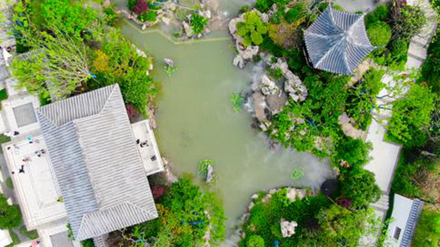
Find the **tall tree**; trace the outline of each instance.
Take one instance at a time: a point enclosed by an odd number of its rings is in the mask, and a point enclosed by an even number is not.
[[[16,227],[20,225],[22,220],[22,216],[20,211],[17,205],[12,205],[12,206],[7,203],[7,198],[2,194],[0,194],[0,229],[11,229]]]

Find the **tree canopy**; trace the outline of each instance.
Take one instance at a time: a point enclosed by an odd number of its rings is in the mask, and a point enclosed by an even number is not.
[[[22,218],[22,216],[19,207],[16,205],[12,205],[12,206],[7,203],[7,198],[2,194],[0,194],[0,229],[11,229],[17,227],[21,224]]]

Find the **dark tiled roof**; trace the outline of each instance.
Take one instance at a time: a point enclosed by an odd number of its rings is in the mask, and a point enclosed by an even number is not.
[[[370,42],[366,33],[363,15],[344,12],[336,10],[329,6],[305,32],[305,41],[310,60],[315,68],[339,74],[351,75],[353,70],[357,68],[360,62],[375,48]]]
[[[418,220],[419,217],[424,205],[424,203],[418,199],[414,199],[413,202],[408,220],[405,229],[400,246],[401,247],[409,247],[411,246],[411,242]]]

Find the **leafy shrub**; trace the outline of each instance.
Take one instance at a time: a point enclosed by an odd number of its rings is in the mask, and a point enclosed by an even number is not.
[[[148,11],[143,14],[137,16],[137,19],[142,22],[155,22],[157,19],[157,12],[155,11]]]
[[[278,9],[285,8],[283,7],[291,1],[289,0],[257,0],[255,6],[255,8],[261,12],[266,12],[271,9],[274,3],[275,4],[277,5]]]
[[[0,134],[0,144],[3,143],[9,142],[11,140],[10,137],[3,135],[5,134]],[[0,151],[1,152],[2,152],[1,148]]]
[[[112,26],[116,26],[119,17],[117,13],[114,8],[115,7],[109,7],[103,8],[103,11],[105,15],[105,20],[107,24],[107,25]]]
[[[14,187],[11,177],[8,177],[6,180],[6,184],[7,188],[12,189],[14,189]]]
[[[390,49],[392,58],[395,62],[400,63],[406,63],[408,54],[408,50],[409,46],[408,42],[402,39],[396,39],[398,40],[393,40],[390,45]]]
[[[8,96],[6,89],[2,89],[1,91],[0,89],[0,101],[5,100],[9,97]]]
[[[146,13],[149,9],[149,5],[147,1],[145,0],[137,0],[137,2],[135,6],[133,8],[133,12],[137,15],[142,15]]]
[[[342,187],[341,188],[341,195],[352,200],[352,206],[355,208],[362,208],[368,205],[377,201],[381,197],[382,193],[375,181],[375,176],[372,172],[365,170],[361,168],[356,168],[347,172],[349,173],[344,174],[341,180]]]
[[[256,235],[253,235],[249,237],[247,241],[247,247],[265,247],[265,243],[264,239],[260,236]]]
[[[285,14],[285,18],[289,23],[293,23],[297,21],[302,18],[305,18],[307,15],[307,7],[305,3],[299,3],[294,6]]]
[[[92,239],[86,239],[88,240],[81,241],[81,246],[84,247],[95,247],[94,243]]]
[[[361,81],[357,83],[356,88],[348,90],[349,96],[347,100],[347,111],[348,116],[352,117],[356,122],[356,127],[361,129],[365,131],[372,121],[372,117],[371,112],[376,107],[376,98],[380,91],[384,88],[385,84],[381,82],[383,76],[385,72],[384,70],[379,70],[373,69],[365,73]]]
[[[7,198],[2,194],[0,194],[0,215],[3,217],[0,217],[0,229],[12,229],[20,225],[22,221],[22,216],[19,207],[15,205],[10,206],[7,202]]]
[[[205,28],[208,23],[208,19],[196,13],[191,16],[191,20],[190,22],[191,28],[194,32],[195,34],[199,34],[203,32]]]
[[[377,46],[386,46],[389,42],[391,39],[392,34],[390,26],[384,22],[380,21],[379,21],[372,24],[367,27],[367,33],[369,38],[372,45]]]
[[[393,27],[393,39],[402,39],[408,42],[416,35],[427,21],[423,10],[419,6],[415,6],[407,5],[406,1],[398,0],[394,0],[391,10],[391,24]]]
[[[341,140],[337,145],[335,153],[333,157],[336,166],[338,166],[342,160],[348,163],[350,168],[359,168],[365,165],[370,160],[369,153],[372,148],[372,143],[367,143],[360,139],[356,139],[348,137]]]
[[[33,240],[39,238],[38,232],[36,230],[28,231],[27,230],[25,226],[24,225],[20,227],[20,233],[24,236],[25,236],[30,239]]]
[[[428,48],[428,56],[423,65],[421,69],[421,76],[420,80],[427,83],[431,87],[432,91],[439,95],[440,93],[440,29],[438,28],[434,37],[431,43]]]
[[[193,184],[191,180],[187,178],[180,178],[177,182],[172,184],[168,192],[164,197],[161,204],[157,204],[157,208],[159,213],[159,218],[134,226],[130,233],[130,239],[145,239],[155,246],[198,246],[205,242],[204,236],[209,226],[211,228],[211,238],[209,241],[211,245],[217,245],[224,239],[225,229],[225,221],[224,212],[220,203],[212,192],[206,191],[202,192],[199,186]]]
[[[423,161],[416,162],[410,163],[405,163],[401,158],[397,167],[393,181],[392,185],[392,189],[394,193],[400,194],[410,198],[419,197],[421,192],[418,186],[414,182],[413,178],[415,178],[417,173],[423,168]]]
[[[237,23],[238,35],[243,38],[243,43],[245,46],[249,46],[253,44],[255,45],[259,45],[263,43],[263,35],[268,32],[267,24],[263,22],[257,12],[253,11],[245,14],[243,19],[246,21]]]
[[[429,88],[414,84],[403,98],[396,100],[393,105],[393,113],[388,128],[388,137],[392,140],[400,143],[407,147],[423,146],[427,140],[427,129],[430,124],[431,119],[431,115],[435,108],[436,95],[431,92]]]
[[[433,210],[429,210],[425,208],[422,212],[417,224],[416,227],[412,244],[412,246],[423,247],[438,247],[438,243],[440,242],[440,213]]]
[[[365,18],[365,22],[367,26],[371,24],[375,23],[379,21],[385,21],[389,20],[390,14],[390,10],[389,6],[385,4],[381,4],[376,7],[373,12],[369,13]]]

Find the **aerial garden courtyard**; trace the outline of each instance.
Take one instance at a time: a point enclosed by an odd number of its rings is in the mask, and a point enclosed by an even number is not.
[[[394,181],[390,180],[391,193],[398,193],[411,198],[420,198],[428,204],[422,216],[424,230],[416,232],[414,241],[422,246],[436,246],[435,225],[439,218],[439,195],[429,190],[438,191],[439,119],[439,49],[437,32],[429,34],[428,53],[423,65],[408,66],[413,52],[410,48],[411,41],[432,21],[416,1],[392,0],[377,4],[373,1],[243,0],[190,0],[168,1],[149,0],[81,1],[57,0],[22,0],[10,7],[10,26],[17,41],[16,56],[11,66],[12,74],[23,88],[38,96],[43,105],[113,84],[119,83],[130,121],[149,118],[167,168],[166,172],[148,177],[159,216],[153,220],[111,233],[106,241],[111,246],[250,246],[386,246],[389,213],[382,219],[371,205],[390,192],[379,187],[376,181],[377,174],[365,168],[370,162],[374,143],[367,141],[371,126],[375,124],[387,130],[383,140],[401,145]],[[436,12],[440,6],[439,1],[431,0],[431,6]],[[82,241],[83,246],[93,246],[93,241]]]

